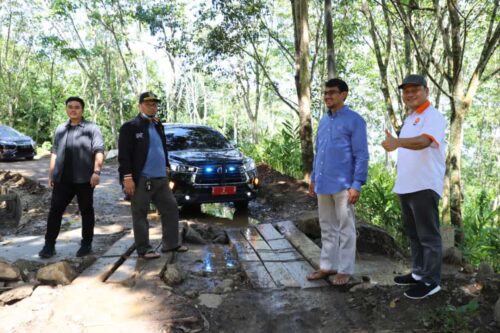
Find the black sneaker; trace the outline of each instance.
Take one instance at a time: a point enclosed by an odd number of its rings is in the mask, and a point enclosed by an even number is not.
[[[55,255],[56,255],[55,245],[49,245],[45,244],[41,251],[38,254],[40,258],[49,258],[54,256]]]
[[[77,252],[76,255],[76,257],[82,257],[87,255],[91,253],[92,249],[91,245],[81,245],[81,246]]]
[[[405,291],[404,295],[409,298],[412,299],[422,299],[428,296],[430,296],[440,291],[441,289],[440,285],[435,284],[431,284],[427,285],[427,284],[423,282],[419,282],[418,284]]]
[[[398,285],[411,285],[418,284],[419,282],[419,281],[414,279],[411,273],[408,274],[394,277],[394,282]]]

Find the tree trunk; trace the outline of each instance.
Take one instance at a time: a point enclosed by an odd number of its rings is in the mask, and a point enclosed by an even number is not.
[[[449,162],[448,166],[449,170],[450,201],[450,216],[451,222],[456,228],[455,240],[457,244],[462,244],[464,239],[462,220],[462,212],[461,208],[463,196],[462,194],[461,175],[461,150],[463,142],[463,129],[464,117],[469,107],[461,101],[456,99],[451,101],[452,106],[452,110],[450,131]]]
[[[327,53],[327,57],[328,79],[335,78],[337,75],[335,53],[334,44],[333,28],[332,19],[332,5],[331,0],[325,0],[324,8],[325,28],[326,33]]]
[[[309,65],[309,37],[308,14],[308,0],[295,0],[293,4],[295,9],[294,12],[295,16],[294,21],[296,25],[295,33],[296,49],[296,83],[299,103],[300,135],[304,180],[309,182],[312,169],[314,155],[313,154],[312,129],[310,103],[310,88]]]

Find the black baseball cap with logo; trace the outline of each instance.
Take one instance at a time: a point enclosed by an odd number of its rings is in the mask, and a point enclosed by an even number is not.
[[[424,77],[420,75],[414,74],[412,74],[405,77],[402,84],[398,86],[398,89],[403,89],[404,87],[405,86],[410,84],[413,85],[422,86],[427,87],[427,83]]]
[[[154,93],[150,92],[143,92],[139,97],[139,104],[140,104],[146,101],[151,101],[160,102],[160,100]]]

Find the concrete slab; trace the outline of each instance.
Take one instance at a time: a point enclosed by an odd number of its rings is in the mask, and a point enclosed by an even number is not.
[[[35,236],[4,236],[3,240],[0,244],[0,257],[10,262],[20,259],[46,263],[57,262],[69,258],[74,258],[76,253],[80,246],[81,236],[81,227],[63,232],[59,236],[56,245],[56,250],[57,254],[53,257],[48,259],[43,259],[38,257],[38,253],[43,247],[45,240],[43,235]],[[123,232],[123,227],[119,225],[105,225],[103,226],[96,226],[93,247],[97,248],[105,246],[104,239],[100,236]]]

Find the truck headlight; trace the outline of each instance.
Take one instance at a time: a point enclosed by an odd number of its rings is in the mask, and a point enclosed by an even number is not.
[[[182,173],[196,173],[198,169],[197,167],[193,166],[191,166],[175,162],[171,162],[170,165],[172,171]]]
[[[244,163],[244,167],[246,171],[250,171],[255,169],[256,168],[255,161],[253,159],[249,158],[247,158]]]

